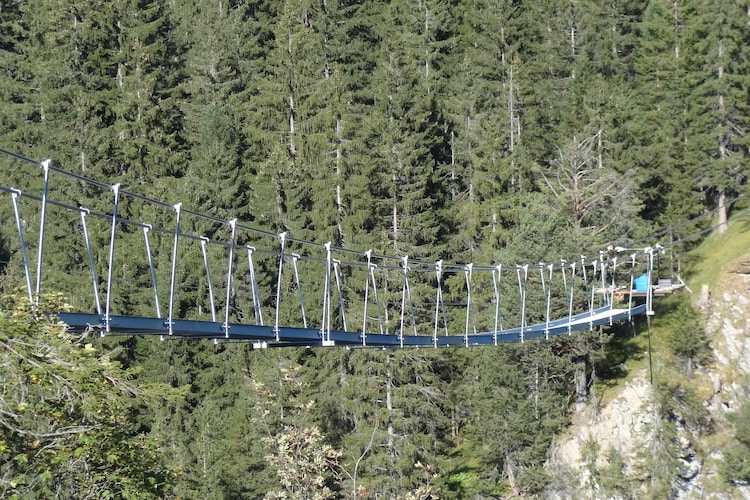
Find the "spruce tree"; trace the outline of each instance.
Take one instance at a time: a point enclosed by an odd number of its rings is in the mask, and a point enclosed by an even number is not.
[[[688,90],[690,83],[685,53],[690,50],[687,44],[685,31],[688,13],[683,2],[667,2],[653,1],[645,11],[640,30],[640,42],[635,61],[637,91],[640,98],[635,113],[628,121],[628,128],[632,131],[636,141],[631,150],[637,165],[636,176],[646,207],[644,217],[669,223],[694,214],[696,209],[697,195],[693,188],[697,165],[690,159],[686,142],[687,126],[686,115]]]
[[[748,18],[747,5],[732,1],[720,1],[705,5],[697,3],[693,6],[688,27],[691,52],[687,55],[694,79],[690,82],[693,89],[687,108],[691,119],[687,141],[691,152],[690,161],[703,166],[696,186],[706,197],[712,207],[716,206],[718,217],[716,223],[720,233],[726,229],[728,207],[727,200],[740,192],[747,177],[747,132],[750,125],[750,110],[747,99],[748,71],[750,64],[750,52],[748,48],[748,36],[744,21]]]

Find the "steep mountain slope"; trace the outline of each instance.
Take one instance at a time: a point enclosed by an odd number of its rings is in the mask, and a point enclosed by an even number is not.
[[[664,338],[675,334],[668,331],[669,325],[653,323],[653,381],[644,360],[619,387],[617,394],[600,409],[591,404],[575,416],[569,432],[558,441],[547,467],[554,478],[547,492],[550,498],[750,498],[750,487],[726,481],[720,473],[728,447],[733,446],[735,433],[730,417],[747,402],[750,367],[750,253],[745,253],[750,246],[746,222],[738,223],[739,227],[728,236],[712,236],[694,252],[693,279],[684,293],[701,313],[710,350],[684,373],[681,360],[670,351]],[[715,262],[720,254],[725,263]]]

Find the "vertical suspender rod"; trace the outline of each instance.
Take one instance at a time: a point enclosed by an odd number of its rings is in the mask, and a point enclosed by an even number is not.
[[[292,256],[292,262],[295,279],[296,284],[298,292],[298,296],[300,304],[303,323],[304,328],[308,327],[305,308],[304,303],[304,299],[298,267],[298,262],[301,257],[299,254],[293,253]]]
[[[568,334],[571,335],[572,333],[572,312],[574,291],[575,271],[576,262],[574,260],[571,264],[571,281],[570,286],[569,305],[569,309]]]
[[[585,256],[581,255],[581,269],[584,288],[584,296],[590,308],[589,297],[589,293],[586,269]]]
[[[546,305],[546,314],[545,335],[545,339],[549,339],[550,310],[551,300],[551,292],[552,286],[553,270],[554,266],[551,264],[548,265],[549,275],[549,284],[547,288]],[[542,276],[544,272],[542,268]]]
[[[465,266],[464,271],[467,290],[467,304],[465,324],[464,341],[465,346],[468,347],[469,341],[469,327],[470,319],[473,320],[474,333],[476,333],[476,327],[473,308],[472,293],[472,285],[473,263],[470,263]]]
[[[646,299],[647,303],[646,312],[647,316],[654,315],[653,306],[653,287],[652,285],[654,261],[654,250],[651,246],[646,249],[648,261],[648,284],[647,295]]]
[[[634,277],[636,262],[636,255],[635,253],[631,255],[630,287],[628,294],[628,320],[631,321],[632,319],[632,311],[633,293],[635,292],[634,281]]]
[[[83,232],[88,254],[94,295],[95,305],[97,312],[101,317],[102,311],[99,292],[98,280],[90,237],[87,225],[87,217],[91,211],[84,207],[79,207]]]
[[[493,342],[495,346],[497,346],[498,336],[498,331],[502,329],[502,324],[500,302],[501,298],[500,289],[500,284],[502,268],[502,264],[498,264],[492,271],[493,285],[495,297],[495,310],[494,321]]]
[[[442,285],[443,266],[442,268],[443,261],[440,260],[435,263],[435,267],[437,284],[436,300],[434,324],[433,339],[433,343],[434,347],[437,347],[437,335],[440,313],[442,312],[443,323],[445,335],[448,335],[447,320],[444,303]]]
[[[594,306],[596,289],[597,275],[597,262],[595,259],[592,263],[592,284],[590,293],[589,308],[590,321],[589,324],[590,329],[593,329],[593,324]]]
[[[442,276],[442,260],[440,260],[435,262],[436,284],[436,292],[435,313],[434,318],[433,341],[433,345],[436,349],[437,345],[437,334],[439,318],[440,306],[442,299],[442,288],[441,284]]]
[[[155,303],[156,314],[157,318],[161,318],[160,302],[158,292],[156,274],[151,251],[150,242],[148,234],[152,227],[151,225],[147,224],[143,226],[143,231],[146,251],[148,259],[153,290]]]
[[[368,250],[364,255],[366,256],[367,260],[367,267],[365,271],[365,290],[364,294],[363,317],[361,335],[362,345],[366,347],[366,330],[368,314],[367,312],[368,306],[368,299],[370,278],[371,258],[372,251]]]
[[[223,329],[224,327],[225,338],[229,338],[229,333],[230,327],[229,323],[230,305],[230,301],[232,289],[232,274],[234,257],[234,253],[236,242],[236,228],[237,218],[227,221],[231,229],[231,238],[229,252],[228,262],[226,299],[225,304]]]
[[[324,243],[324,247],[326,251],[326,267],[323,302],[323,316],[321,324],[321,330],[323,345],[332,345],[330,337],[331,325],[331,273],[332,261],[331,242]]]
[[[255,325],[263,325],[262,308],[261,310],[260,298],[254,264],[252,255],[256,248],[247,246],[249,272],[251,283],[255,321]]]
[[[380,335],[384,333],[384,324],[383,313],[380,301],[379,300],[379,296],[375,274],[376,264],[371,265],[369,270],[372,283],[377,308],[378,316],[378,321]]]
[[[608,266],[605,266],[604,256],[604,252],[600,250],[600,256],[599,263],[600,261],[601,284],[603,305],[607,305],[607,303],[609,296],[606,292],[606,270]]]
[[[609,305],[613,310],[615,306],[615,288],[616,284],[615,280],[617,271],[617,256],[612,257],[612,274],[611,287],[611,291],[609,299]],[[610,315],[610,325],[612,325],[612,318]]]
[[[522,304],[521,307],[521,327],[520,340],[523,344],[524,340],[525,330],[527,325],[526,316],[526,295],[528,275],[528,265],[525,265],[522,267],[524,274],[523,284],[520,278],[520,270],[521,268],[517,268],[517,274],[519,282],[519,286]]]
[[[334,273],[339,299],[339,304],[341,315],[343,330],[348,332],[345,313],[345,303],[341,284],[340,267],[341,261],[334,259],[333,262],[334,269]]]
[[[282,273],[285,256],[284,254],[285,246],[286,232],[281,232],[278,236],[280,240],[280,249],[278,271],[276,295],[275,314],[274,332],[275,332],[276,341],[279,341],[280,302],[281,298],[281,289]]]
[[[27,290],[30,303],[33,304],[34,302],[30,271],[27,249],[17,201],[17,197],[21,195],[21,191],[13,188],[11,192],[15,216],[16,223],[19,236],[23,260]],[[101,311],[97,311],[100,315]]]
[[[408,256],[404,256],[402,259],[403,267],[403,277],[402,298],[401,305],[400,324],[399,335],[400,347],[404,348],[403,347],[404,329],[405,313],[406,297],[408,278]]]

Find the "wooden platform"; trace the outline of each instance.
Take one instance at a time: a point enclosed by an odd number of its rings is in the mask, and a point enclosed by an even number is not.
[[[671,279],[659,279],[656,285],[651,285],[653,296],[658,297],[669,295],[685,287],[685,283],[673,283]],[[647,291],[636,290],[632,290],[627,287],[615,287],[614,294],[617,297],[625,297],[629,296],[636,297],[647,297]],[[613,294],[612,286],[606,288],[598,288],[595,293],[602,294]]]

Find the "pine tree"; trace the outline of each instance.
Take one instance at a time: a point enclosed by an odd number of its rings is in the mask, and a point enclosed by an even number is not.
[[[462,22],[456,36],[458,50],[451,64],[452,68],[446,108],[452,128],[450,132],[450,163],[445,165],[440,173],[449,187],[449,201],[452,211],[449,216],[457,227],[446,234],[455,234],[455,257],[471,261],[476,253],[480,255],[482,245],[490,249],[506,236],[504,228],[515,222],[514,198],[522,188],[520,170],[522,95],[518,80],[518,41],[514,22],[517,12],[509,1],[479,3],[461,8]]]
[[[446,438],[447,423],[443,410],[444,393],[441,377],[449,375],[442,361],[442,353],[433,351],[395,351],[356,350],[352,351],[310,351],[303,358],[306,377],[310,377],[306,394],[313,398],[322,411],[315,417],[318,425],[331,440],[331,444],[344,454],[341,461],[344,489],[354,495],[398,494],[416,488],[422,479],[414,464],[418,462],[431,465],[439,470],[438,457]]]
[[[269,437],[269,430],[259,424],[262,410],[278,404],[292,405],[287,392],[281,402],[256,389],[256,384],[263,383],[275,389],[271,382],[275,378],[277,388],[280,384],[278,365],[274,357],[252,352],[249,344],[214,344],[168,339],[164,341],[151,338],[137,340],[136,360],[142,368],[138,379],[177,386],[187,385],[190,389],[189,397],[178,404],[161,406],[152,410],[150,427],[152,435],[168,445],[165,450],[170,462],[182,471],[175,485],[175,492],[185,498],[204,498],[209,495],[217,498],[258,497],[273,488],[274,471],[269,469],[264,457],[269,452],[263,441]],[[273,427],[278,421],[279,411],[274,411],[270,419],[265,416],[267,424]],[[281,385],[281,389],[290,390],[290,386]]]
[[[101,174],[144,185],[147,179],[152,183],[160,177],[181,175],[184,165],[181,113],[177,107],[178,85],[182,78],[180,52],[173,38],[173,29],[167,7],[145,0],[122,0],[106,6],[101,12],[107,27],[108,47],[98,55],[102,63],[106,64],[109,94],[106,108],[111,117],[108,123],[98,131],[104,141],[98,150],[95,164]],[[144,194],[163,194],[146,189]]]
[[[250,7],[243,5],[233,9],[228,3],[201,2],[179,12],[180,27],[187,32],[178,35],[190,41],[184,57],[187,61],[186,79],[182,86],[187,95],[180,107],[185,117],[186,128],[185,139],[191,146],[185,170],[184,189],[193,209],[228,219],[237,218],[246,223],[253,222],[253,213],[249,201],[252,185],[253,165],[243,162],[247,145],[244,130],[252,79],[246,68],[247,61],[255,57],[257,48],[252,47],[255,36],[250,30]]]
[[[747,176],[747,131],[750,124],[750,112],[746,93],[750,55],[744,20],[748,17],[746,2],[724,1],[713,3],[709,6],[698,3],[692,6],[689,27],[691,52],[688,56],[695,80],[691,80],[693,91],[687,108],[692,119],[687,141],[692,153],[690,159],[703,167],[696,186],[707,197],[710,204],[718,208],[717,226],[720,233],[726,229],[727,217],[727,199],[741,190],[737,187],[744,183]]]
[[[6,132],[4,140],[5,147],[25,152],[28,137],[24,141],[24,135],[28,133],[23,125],[28,122],[32,112],[26,95],[31,91],[23,82],[28,73],[23,69],[23,55],[29,42],[29,35],[28,26],[24,18],[24,5],[20,2],[12,2],[0,9],[0,51],[3,60],[0,73],[0,97],[5,104],[5,111],[0,118],[0,124]]]
[[[669,223],[694,214],[697,206],[697,195],[693,188],[697,165],[690,160],[686,145],[687,134],[686,97],[690,84],[688,67],[685,55],[689,50],[685,33],[688,13],[683,2],[663,2],[655,1],[648,4],[641,25],[641,35],[635,63],[637,91],[640,97],[636,112],[628,121],[637,142],[631,149],[637,163],[636,177],[646,206],[645,217]]]

